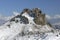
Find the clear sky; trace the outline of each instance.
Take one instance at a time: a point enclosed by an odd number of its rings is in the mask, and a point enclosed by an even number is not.
[[[25,8],[38,8],[36,7],[41,8],[42,12],[43,10],[43,13],[49,14],[47,15],[53,15],[51,16],[58,14],[60,14],[60,0],[0,0],[0,14],[7,16],[13,15],[11,14],[15,11],[19,12]]]

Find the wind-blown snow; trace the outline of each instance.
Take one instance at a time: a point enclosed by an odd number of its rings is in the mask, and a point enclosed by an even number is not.
[[[49,25],[44,25],[45,26],[37,25],[33,21],[34,18],[33,17],[31,17],[27,13],[22,14],[22,16],[25,16],[26,18],[28,18],[29,21],[29,24],[23,24],[19,22],[18,23],[15,23],[15,21],[12,22],[8,22],[1,27],[0,27],[0,40],[60,40],[60,34],[59,31],[54,31],[54,32],[51,32],[52,29],[54,29],[49,26]],[[33,34],[27,34],[32,32]],[[39,33],[36,33],[36,32],[39,32]],[[22,32],[24,32],[24,34]],[[18,19],[18,20],[20,20]],[[35,26],[37,26],[35,27]],[[36,27],[37,27],[37,28]]]

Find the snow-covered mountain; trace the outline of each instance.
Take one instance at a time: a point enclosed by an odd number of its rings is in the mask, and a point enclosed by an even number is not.
[[[24,11],[21,14],[19,14],[12,18],[11,18],[11,20],[8,21],[7,23],[5,23],[4,25],[0,27],[0,40],[60,40],[60,30],[57,30],[55,29],[51,26],[49,24],[47,24],[47,22],[45,20],[41,20],[44,19],[45,16],[42,15],[40,15],[41,13],[40,9],[37,8],[32,11],[28,9],[24,9]],[[38,16],[36,16],[37,15],[37,13],[40,13],[40,14],[38,14]],[[34,20],[37,17],[37,19],[35,21]],[[37,19],[39,19],[38,21]],[[35,13],[35,14],[32,13]],[[36,13],[36,12],[38,12]],[[40,22],[42,22],[40,23]],[[36,15],[35,14],[36,14]],[[40,17],[39,16],[40,16]],[[39,17],[39,18],[38,17]],[[37,21],[37,22],[36,21]],[[44,22],[43,22],[44,21]]]

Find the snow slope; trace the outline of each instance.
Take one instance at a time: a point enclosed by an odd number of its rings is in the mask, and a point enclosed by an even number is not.
[[[24,17],[28,18],[29,24],[24,24],[20,22],[20,21],[16,23],[15,21],[9,22],[11,21],[9,21],[2,26],[0,28],[0,40],[60,40],[60,32],[59,34],[60,31],[58,30],[54,30],[54,33],[52,30],[54,29],[52,28],[48,25],[47,24],[43,26],[41,25],[36,25],[33,21],[34,18],[30,16],[26,13],[23,13],[22,16],[26,16]],[[15,19],[18,20],[20,20],[20,18]],[[36,27],[35,28],[35,26],[36,26]]]

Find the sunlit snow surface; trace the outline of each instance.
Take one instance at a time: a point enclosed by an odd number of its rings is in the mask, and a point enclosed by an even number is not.
[[[33,18],[28,15],[28,14],[25,13],[21,16],[24,16],[28,18],[29,22],[29,24],[24,24],[19,22],[17,23],[13,22],[15,21],[11,22],[8,22],[2,26],[0,28],[0,40],[60,40],[60,35],[59,31],[57,31],[51,32],[52,28],[51,28],[47,25],[41,26],[42,25],[37,25],[36,24],[33,22]],[[27,30],[28,31],[30,32],[30,31],[34,33],[38,31],[40,32],[40,34],[36,33],[38,34],[29,34],[28,36],[27,32],[28,34]],[[36,25],[37,26],[39,28],[40,27],[40,29],[35,28],[33,27]],[[22,36],[22,30],[25,34],[25,35]],[[8,26],[6,25],[10,25],[10,27]],[[34,25],[32,24],[35,24],[35,25]]]

